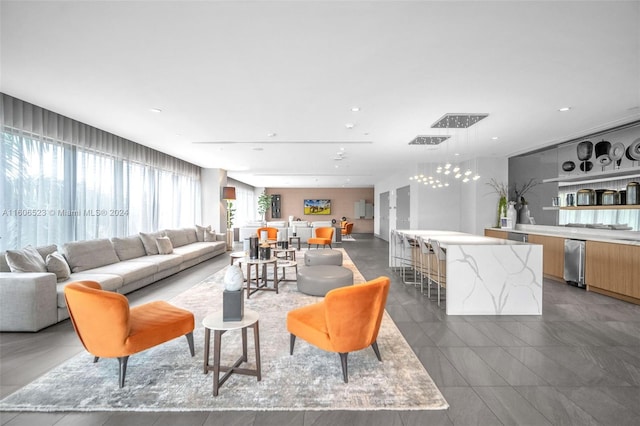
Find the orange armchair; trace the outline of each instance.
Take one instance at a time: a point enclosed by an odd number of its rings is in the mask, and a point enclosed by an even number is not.
[[[332,247],[331,243],[333,238],[334,228],[332,227],[320,227],[315,229],[315,237],[309,238],[307,242],[310,249],[312,244],[316,245],[317,249],[321,243],[325,248],[327,244],[331,249]]]
[[[261,238],[261,232],[263,231],[267,231],[267,239],[270,240],[277,240],[277,236],[278,230],[277,228],[269,227],[262,227],[257,229],[257,235],[260,240]]]
[[[340,353],[344,383],[348,383],[347,357],[349,352],[360,350],[371,345],[379,361],[382,361],[377,344],[377,338],[387,298],[390,282],[388,277],[381,276],[366,283],[357,285],[339,288],[329,291],[321,302],[290,311],[287,315],[287,328],[290,333],[290,354],[293,355],[296,336],[326,351]]]
[[[350,222],[348,224],[347,222],[343,228],[342,226],[341,233],[343,235],[351,235],[353,226],[354,224]]]
[[[102,290],[100,285],[93,281],[78,281],[67,285],[64,290],[71,321],[78,336],[86,350],[94,356],[94,363],[101,357],[117,357],[119,362],[119,387],[124,387],[127,363],[129,356],[181,336],[186,335],[192,357],[195,355],[193,339],[194,317],[191,312],[176,307],[166,302],[158,301],[131,308],[126,297],[121,294]]]

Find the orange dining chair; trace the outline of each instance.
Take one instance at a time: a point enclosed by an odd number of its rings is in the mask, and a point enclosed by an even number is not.
[[[94,356],[94,364],[100,358],[119,358],[119,385],[121,389],[124,385],[127,363],[129,356],[181,336],[186,336],[189,346],[191,357],[195,355],[193,338],[194,322],[194,315],[190,312],[162,301],[157,301],[131,308],[126,297],[122,294],[102,290],[100,285],[93,281],[78,281],[65,286],[64,292],[71,320],[75,330],[85,349]]]
[[[334,228],[332,227],[320,227],[315,229],[315,237],[309,238],[307,241],[310,250],[312,244],[315,244],[318,249],[319,245],[323,245],[323,249],[327,244],[331,249],[332,247],[331,243],[333,238]]]
[[[386,303],[390,282],[388,277],[382,276],[366,283],[334,289],[328,292],[323,301],[287,312],[287,328],[290,333],[290,354],[293,355],[296,336],[325,351],[340,353],[344,383],[348,383],[347,357],[349,352],[360,350],[371,345],[379,361],[382,361],[377,343],[377,338]]]
[[[257,233],[258,239],[262,240],[261,232],[263,231],[267,231],[267,240],[273,240],[273,241],[277,240],[278,229],[277,228],[269,227],[260,227],[262,228],[258,228]]]
[[[344,235],[351,235],[353,226],[354,224],[350,222],[348,223],[346,223],[344,227],[341,230],[341,234]]]

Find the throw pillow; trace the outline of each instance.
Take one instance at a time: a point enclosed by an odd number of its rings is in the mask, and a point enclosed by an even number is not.
[[[144,248],[148,256],[149,255],[155,255],[159,254],[156,242],[157,237],[164,237],[165,235],[164,231],[159,231],[151,233],[146,233],[140,232],[139,234],[141,239],[143,243]]]
[[[204,238],[206,231],[211,231],[211,225],[205,227],[199,225],[195,225],[197,233],[197,242],[201,242],[205,241]]]
[[[46,256],[46,267],[48,272],[56,273],[57,281],[64,281],[70,277],[71,271],[69,266],[62,254],[57,251]]]
[[[12,272],[47,272],[45,261],[36,249],[30,245],[20,250],[7,250],[5,257],[11,271]]]
[[[156,239],[157,248],[160,255],[164,255],[173,253],[173,247],[171,241],[169,237],[160,237]]]
[[[205,231],[204,236],[204,242],[215,242],[216,240],[216,234],[213,232],[209,231]]]

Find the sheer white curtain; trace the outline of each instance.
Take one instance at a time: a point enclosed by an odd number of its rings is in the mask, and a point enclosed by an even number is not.
[[[37,246],[55,243],[59,245],[67,241],[131,235],[143,231],[192,226],[200,221],[200,168],[194,165],[0,93],[0,121],[2,125],[2,145],[0,149],[0,173],[4,179],[0,186],[0,215],[0,250],[19,248],[29,244]]]
[[[227,179],[227,186],[234,186],[236,189],[236,199],[233,203],[233,207],[236,209],[234,217],[234,227],[239,227],[244,226],[247,222],[257,220],[257,207],[254,194],[254,187],[233,179]]]
[[[4,177],[0,187],[0,200],[2,201],[0,227],[0,249],[17,248],[28,244],[41,245],[49,241],[60,241],[72,237],[71,228],[67,223],[62,223],[60,218],[67,214],[65,210],[65,200],[69,198],[68,189],[64,185],[65,174],[69,171],[65,168],[65,152],[61,146],[49,143],[43,143],[21,135],[2,132],[3,143],[0,147],[0,174]]]

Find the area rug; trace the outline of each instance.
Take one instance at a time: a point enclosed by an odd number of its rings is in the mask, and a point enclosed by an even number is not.
[[[391,319],[385,311],[378,339],[383,362],[379,362],[370,348],[349,354],[349,384],[343,382],[338,354],[325,352],[298,338],[293,356],[289,354],[289,335],[286,329],[286,315],[289,310],[321,300],[298,292],[295,282],[281,282],[279,293],[262,291],[252,295],[244,307],[259,312],[259,331],[262,367],[262,381],[250,376],[233,375],[223,384],[217,397],[212,396],[212,373],[203,374],[204,329],[201,322],[206,315],[220,309],[225,268],[171,300],[173,304],[191,310],[197,319],[194,337],[196,344],[196,357],[190,357],[186,338],[180,338],[130,357],[124,389],[118,387],[118,362],[114,359],[102,359],[96,364],[89,353],[79,354],[1,401],[0,411],[165,411],[266,410],[435,410],[448,408],[448,404]],[[231,330],[222,336],[222,365],[231,365],[241,353],[241,332]],[[255,367],[252,330],[248,330],[248,368]],[[345,266],[353,270],[356,283],[365,282],[345,252]],[[287,270],[287,279],[295,278],[295,270]]]

